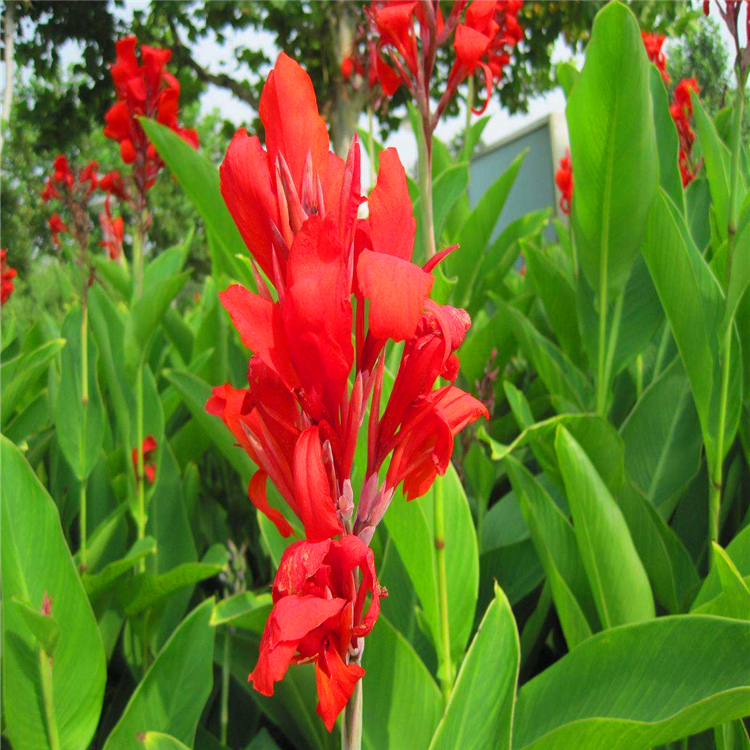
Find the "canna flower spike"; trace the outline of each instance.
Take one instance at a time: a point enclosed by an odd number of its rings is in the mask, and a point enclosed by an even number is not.
[[[354,138],[345,162],[332,152],[309,75],[283,53],[266,82],[259,109],[267,137],[265,150],[257,137],[240,130],[232,140],[221,168],[221,191],[253,258],[257,292],[235,284],[219,295],[244,343],[251,351],[247,387],[237,388],[228,383],[214,388],[205,409],[222,420],[258,468],[248,487],[249,500],[274,523],[281,536],[304,533],[286,552],[274,585],[274,607],[263,636],[259,661],[251,676],[255,688],[268,695],[291,663],[315,660],[321,716],[330,730],[362,675],[360,642],[377,620],[379,589],[368,543],[400,485],[409,500],[426,493],[436,476],[447,470],[457,432],[487,412],[483,404],[453,385],[458,373],[457,351],[471,322],[465,312],[429,301],[433,268],[453,247],[441,252],[422,268],[412,262],[415,222],[403,167],[394,149],[381,152],[377,182],[368,199],[361,195],[359,142]],[[387,341],[406,342],[394,386],[380,416]],[[360,431],[368,437],[363,495],[355,499],[351,477]],[[269,478],[285,503],[273,506],[266,494]],[[368,202],[368,219],[357,218],[361,203]],[[435,387],[442,376],[449,384]]]
[[[6,249],[0,249],[0,304],[5,304],[13,293],[14,289],[14,284],[13,280],[17,275],[16,269],[9,266],[7,262],[7,253]]]

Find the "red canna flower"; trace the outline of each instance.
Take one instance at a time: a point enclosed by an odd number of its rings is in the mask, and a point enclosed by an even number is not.
[[[373,552],[357,536],[345,535],[340,539],[315,542],[301,541],[294,543],[284,552],[273,586],[274,604],[262,637],[258,662],[248,678],[259,692],[265,695],[273,695],[274,683],[283,678],[290,664],[314,661],[319,702],[316,710],[330,732],[358,682],[366,672],[357,664],[346,664],[349,651],[359,649],[359,640],[369,633],[379,615],[379,599],[388,593],[377,584]],[[362,579],[358,589],[355,585],[355,571],[360,573]],[[365,612],[365,601],[368,594],[372,597]]]
[[[555,182],[561,194],[560,205],[561,210],[566,214],[570,213],[573,190],[573,175],[570,155],[569,153],[560,158],[560,164],[555,176]]]
[[[658,69],[666,85],[670,84],[670,78],[666,71],[666,57],[662,51],[662,47],[666,38],[664,35],[652,34],[642,31],[641,33],[644,45],[649,59]]]
[[[69,232],[67,225],[63,222],[58,213],[54,213],[48,221],[48,225],[52,234],[54,245],[56,248],[60,246],[59,238],[59,234]]]
[[[154,484],[156,473],[156,456],[157,442],[153,436],[150,435],[143,439],[142,447],[144,466],[144,475],[149,484]],[[132,461],[135,473],[138,477],[138,450],[135,446],[132,451]]]
[[[110,260],[118,260],[122,254],[124,235],[124,221],[121,216],[114,218],[106,211],[99,214],[100,225],[103,237],[100,246],[106,250]]]
[[[137,38],[132,36],[118,41],[116,45],[116,60],[110,69],[118,100],[105,115],[105,136],[119,142],[121,157],[125,163],[134,165],[133,174],[139,195],[143,196],[152,187],[163,164],[137,118],[143,116],[155,119],[175,132],[194,147],[198,147],[198,137],[196,131],[180,127],[178,119],[180,85],[176,78],[165,70],[172,52],[141,45],[140,63],[136,54]]]
[[[694,179],[696,172],[692,162],[692,149],[695,138],[690,121],[693,111],[691,92],[699,93],[699,87],[695,78],[681,80],[674,89],[674,102],[670,107],[670,113],[677,129],[679,140],[679,148],[678,163],[684,188]]]
[[[16,269],[12,268],[7,263],[7,253],[6,249],[0,249],[0,304],[5,304],[15,289],[13,280],[17,275]]]

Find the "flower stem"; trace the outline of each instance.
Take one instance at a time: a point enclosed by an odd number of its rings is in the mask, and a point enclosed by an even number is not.
[[[434,233],[434,225],[432,195],[432,134],[428,124],[422,117],[422,137],[418,138],[419,156],[420,204],[422,223],[422,231],[424,247],[424,259],[428,260],[436,254],[436,245]]]
[[[369,170],[370,178],[370,191],[375,185],[375,160],[373,114],[372,104],[368,103],[367,109],[368,123],[368,132],[369,136],[368,145]]]
[[[224,634],[222,669],[221,698],[220,718],[221,732],[220,736],[222,746],[227,746],[227,739],[229,720],[229,699],[230,677],[230,658],[231,654],[230,647],[230,628],[226,626]]]
[[[362,681],[360,678],[357,683],[350,699],[345,708],[343,719],[341,737],[341,744],[342,750],[361,750],[362,742],[362,731],[363,723],[362,719],[363,699]],[[361,661],[361,652],[355,662],[358,663]]]
[[[60,746],[58,730],[54,707],[53,684],[52,659],[44,649],[40,649],[39,653],[44,712],[50,750],[59,750]]]
[[[439,671],[440,680],[445,703],[447,704],[453,687],[453,669],[451,657],[446,555],[446,546],[443,487],[442,479],[438,478],[435,483],[435,537],[434,541],[436,553],[438,580],[438,591],[440,626],[441,650],[440,657],[442,661]]]
[[[85,470],[88,408],[89,399],[88,376],[88,318],[87,289],[84,288],[82,296],[81,343],[82,420],[83,424],[80,453]],[[80,488],[79,517],[79,526],[80,562],[81,570],[85,570],[87,566],[87,479],[83,478]]]
[[[469,132],[471,127],[472,111],[474,105],[475,91],[474,74],[469,74],[468,79],[467,106],[465,127],[464,146],[468,143]],[[467,156],[471,156],[468,153]]]
[[[144,405],[143,382],[143,367],[141,363],[138,368],[136,378],[136,398],[137,420],[137,473],[138,511],[136,520],[138,540],[144,539],[145,534],[146,521],[145,506],[144,459],[143,450],[144,428]],[[139,565],[140,571],[145,571],[145,559],[141,558]]]

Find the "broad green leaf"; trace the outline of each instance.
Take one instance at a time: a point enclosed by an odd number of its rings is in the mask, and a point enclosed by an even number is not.
[[[750,713],[750,623],[699,615],[663,617],[646,622],[619,627],[594,636],[526,684],[519,692],[514,725],[513,750],[646,750],[672,742]]]
[[[690,597],[699,583],[698,575],[689,554],[678,537],[662,519],[652,504],[634,488],[627,484],[620,490],[617,497],[619,506],[627,522],[634,544],[650,580],[656,598],[668,612],[675,614],[686,611]]]
[[[172,370],[166,370],[162,374],[180,392],[185,403],[193,418],[239,474],[243,483],[247,483],[254,472],[254,467],[246,453],[236,446],[234,438],[221,420],[205,411],[205,404],[211,394],[211,387],[197,377],[186,372],[180,372]]]
[[[212,577],[221,572],[224,566],[220,564],[197,562],[181,564],[162,574],[156,575],[147,571],[123,582],[118,588],[118,595],[124,611],[128,617],[133,617],[160,603],[181,589]]]
[[[167,733],[187,746],[192,747],[198,722],[212,690],[213,668],[214,630],[208,625],[214,601],[210,598],[194,609],[170,638],[132,695],[120,718],[104,745],[104,750],[133,750],[136,735],[150,731]]]
[[[655,616],[653,598],[647,576],[621,511],[588,457],[581,447],[563,426],[558,426],[555,441],[555,446],[573,519],[579,549],[589,581],[602,626],[606,629],[619,625],[651,618]]]
[[[724,596],[723,606],[725,610],[721,613],[733,618],[750,621],[750,589],[735,565],[727,554],[716,542],[712,543],[714,563],[716,567]]]
[[[461,373],[470,384],[479,381],[483,378],[486,370],[504,366],[508,361],[516,349],[516,341],[513,331],[513,321],[501,311],[490,314],[485,310],[481,310],[472,320],[472,325],[461,348]]]
[[[727,292],[725,313],[721,325],[720,336],[724,333],[734,318],[741,301],[750,285],[750,235],[750,222],[748,222],[737,238],[733,257],[729,287]]]
[[[663,305],[690,383],[700,421],[709,464],[713,465],[716,455],[716,432],[719,419],[721,377],[718,334],[724,310],[724,302],[721,289],[711,270],[693,243],[684,221],[665,193],[661,192],[655,201],[648,219],[643,251],[648,266]],[[734,335],[730,360],[731,369],[725,426],[725,451],[731,444],[738,425],[741,397],[741,369],[739,343]]]
[[[629,479],[657,508],[686,485],[699,469],[702,449],[702,439],[700,424],[688,381],[682,364],[678,359],[668,368],[646,389],[620,429],[625,445],[625,465]]]
[[[62,369],[56,409],[55,425],[57,439],[64,456],[79,482],[87,479],[99,457],[105,430],[105,415],[98,380],[98,353],[94,340],[86,327],[87,342],[88,396],[87,404],[83,403],[82,330],[82,316],[80,307],[76,306],[68,313],[63,324],[62,333],[67,342],[61,354]]]
[[[118,262],[114,262],[107,257],[99,255],[92,258],[93,263],[99,277],[104,279],[117,293],[122,300],[129,300],[132,293],[132,279],[129,270],[122,264]]]
[[[472,629],[477,598],[479,571],[476,533],[468,502],[455,469],[451,465],[443,478],[438,477],[429,492],[422,497],[407,503],[399,491],[394,498],[384,518],[387,529],[397,549],[417,593],[436,648],[441,649],[437,567],[435,551],[434,512],[436,485],[442,483],[445,516],[447,581],[451,654],[453,660],[459,659],[463,653]]]
[[[266,620],[272,606],[272,601],[270,592],[257,594],[250,591],[246,591],[222,600],[216,604],[211,616],[210,624],[215,627],[223,625],[245,628],[262,632]]]
[[[461,160],[470,162],[475,149],[481,138],[483,132],[490,119],[490,115],[486,115],[473,122],[465,132],[465,138],[461,153]]]
[[[472,290],[478,276],[486,250],[495,227],[527,152],[523,151],[484,194],[469,215],[458,233],[457,240],[461,248],[446,259],[448,274],[459,278],[456,290],[457,298],[455,302],[463,307],[467,306],[471,298]]]
[[[699,145],[702,153],[705,170],[720,238],[725,240],[728,223],[730,192],[728,171],[729,153],[726,147],[721,141],[713,123],[705,111],[698,95],[692,92],[693,116]]]
[[[552,594],[568,647],[570,651],[591,635],[593,628],[599,624],[596,610],[586,575],[586,571],[577,545],[575,533],[570,523],[537,480],[513,456],[508,456],[505,461],[509,477],[519,499],[521,509],[528,525],[534,545],[550,584]]]
[[[220,182],[218,169],[202,154],[196,150],[170,129],[151,120],[141,119],[144,130],[200,215],[221,255],[222,266],[231,271],[232,276],[249,288],[255,288],[252,272],[234,257],[239,254],[244,256],[247,252],[245,244],[226,206],[220,191]]]
[[[167,310],[189,277],[190,272],[184,272],[153,284],[149,290],[133,304],[126,322],[125,331],[125,365],[133,370],[146,358],[147,349],[153,334],[160,324]]]
[[[649,78],[649,65],[638,24],[631,11],[618,1],[604,7],[595,18],[583,68],[570,95],[566,109],[575,181],[572,217],[579,263],[590,286],[598,294],[615,300],[624,287],[639,250],[646,218],[658,184],[658,161]]]
[[[408,736],[410,744],[416,747],[426,748],[440,717],[443,705],[441,695],[435,681],[407,639],[381,615],[373,630],[367,637],[362,663],[368,676],[363,682],[363,747],[369,750],[396,747]]]
[[[726,553],[743,578],[746,579],[750,577],[750,526],[745,526],[726,547]],[[712,566],[700,590],[693,601],[691,611],[709,611],[705,608],[712,603],[717,604],[716,599],[722,596],[722,607],[723,603],[722,584],[716,566]],[[719,613],[718,609],[709,607],[710,613]]]
[[[555,76],[558,83],[563,89],[566,99],[570,97],[572,90],[580,75],[580,71],[571,62],[567,61],[556,65],[555,70]]]
[[[29,405],[24,408],[13,418],[11,422],[3,426],[3,433],[14,443],[21,444],[38,433],[50,424],[50,407],[49,394],[48,390],[43,390]]]
[[[678,162],[679,140],[674,121],[670,113],[670,106],[668,93],[661,74],[655,65],[650,65],[650,88],[653,105],[653,117],[657,143],[661,186],[683,213],[685,212],[685,197]]]
[[[90,598],[100,593],[128,571],[133,569],[139,562],[147,556],[155,553],[157,548],[156,541],[151,537],[145,537],[135,542],[125,557],[110,563],[97,573],[93,574],[83,573],[82,580],[86,591]]]
[[[189,750],[186,745],[173,737],[169,735],[158,732],[146,732],[142,738],[143,747],[147,750]]]
[[[60,750],[78,750],[92,742],[102,707],[106,676],[105,654],[97,624],[67,547],[55,505],[18,449],[3,436],[0,440],[2,479],[0,492],[1,530],[0,549],[2,564],[2,663],[4,734],[16,750],[37,750],[51,747],[43,705],[39,645],[19,607],[12,603],[14,596],[40,612],[45,593],[52,601],[52,615],[62,631],[52,666],[52,700]]]
[[[156,289],[169,278],[181,273],[187,258],[195,228],[191,227],[188,231],[186,239],[183,243],[161,251],[154,259],[149,262],[144,271],[143,282],[143,293],[147,294]]]
[[[459,198],[466,193],[469,181],[469,169],[467,163],[463,162],[447,167],[433,183],[433,216],[436,238],[440,240],[444,224],[451,210]]]
[[[0,379],[3,385],[2,392],[2,400],[0,404],[0,422],[6,424],[13,413],[21,398],[30,386],[34,385],[42,374],[46,371],[51,360],[65,346],[65,339],[58,338],[47,342],[29,352],[23,352],[13,359],[4,361],[0,367]]]
[[[508,599],[496,584],[494,598],[487,610],[464,660],[444,715],[430,744],[430,750],[461,748],[475,750],[482,748],[497,750],[510,750],[520,657],[520,644],[515,621]]]

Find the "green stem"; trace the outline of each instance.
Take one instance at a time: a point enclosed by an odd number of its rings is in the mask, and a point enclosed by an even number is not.
[[[84,467],[86,460],[86,444],[89,395],[88,370],[88,318],[87,289],[83,290],[82,301],[81,343],[82,401],[82,417],[83,425],[80,451]],[[79,514],[80,560],[81,571],[87,569],[87,480],[83,479],[80,488]]]
[[[598,350],[597,387],[597,412],[603,416],[606,416],[607,394],[605,370],[606,364],[606,352],[608,300],[607,277],[605,272],[606,266],[606,257],[600,272],[599,325]]]
[[[59,750],[60,746],[58,730],[54,705],[53,686],[52,659],[43,648],[39,652],[41,678],[45,720],[47,731],[50,750]]]
[[[424,257],[426,261],[436,255],[436,245],[434,233],[434,225],[432,195],[432,150],[431,146],[432,136],[429,126],[423,119],[422,137],[418,138],[419,155],[420,203],[424,249]]]
[[[370,190],[375,186],[375,167],[374,144],[374,137],[373,114],[372,104],[368,103],[367,109],[368,123],[368,131],[369,135],[368,150],[370,181]]]
[[[637,400],[640,400],[642,394],[643,388],[643,358],[641,354],[639,354],[636,359],[636,396]]]
[[[441,644],[440,655],[442,662],[439,671],[444,700],[447,705],[453,686],[453,668],[451,658],[447,579],[446,546],[443,487],[442,481],[438,478],[435,483],[435,537],[434,541],[436,553],[438,580],[438,590]]]
[[[670,327],[668,323],[665,323],[661,339],[657,353],[657,355],[651,382],[655,381],[661,372],[663,367],[670,338]]]
[[[464,146],[468,142],[468,138],[471,125],[472,111],[474,105],[475,91],[474,75],[472,73],[468,78],[467,106],[465,127]]]
[[[342,726],[341,739],[341,744],[342,750],[361,750],[362,742],[362,715],[363,701],[362,680],[358,680],[353,693],[345,708]],[[358,664],[361,659],[359,656],[354,662]],[[359,642],[361,647],[362,641]]]
[[[135,232],[133,244],[133,271],[135,282],[135,292],[136,298],[142,297],[143,284],[144,262],[143,252],[144,240],[144,232],[143,227],[145,224],[146,213],[144,210],[139,218],[139,225]]]
[[[137,431],[136,435],[137,445],[137,474],[138,510],[136,521],[138,538],[140,540],[144,538],[146,525],[145,502],[144,461],[143,449],[144,429],[144,404],[143,381],[143,367],[141,363],[138,368],[136,378]],[[141,571],[145,571],[145,559],[141,558],[139,565]]]
[[[230,677],[230,658],[231,654],[230,649],[230,628],[226,626],[224,636],[224,641],[222,667],[221,702],[220,714],[221,734],[221,744],[227,747],[227,739],[229,720],[229,699]]]

